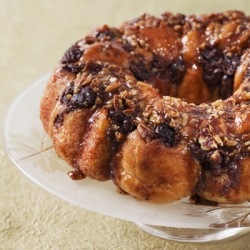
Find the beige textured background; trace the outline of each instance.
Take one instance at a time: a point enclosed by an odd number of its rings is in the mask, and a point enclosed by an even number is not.
[[[119,25],[124,21],[137,16],[145,12],[158,15],[165,11],[180,12],[187,14],[197,14],[234,9],[244,10],[250,15],[250,0],[244,0],[216,0],[205,1],[201,0],[157,0],[129,0],[125,1],[113,0],[70,0],[20,0],[0,0],[0,119],[2,118],[4,111],[11,99],[26,86],[47,73],[51,71],[64,52],[70,45],[97,26],[106,23],[112,26]],[[250,234],[232,242],[218,245],[181,244],[168,241],[151,236],[139,230],[133,223],[120,220],[94,213],[67,203],[48,193],[36,185],[22,174],[14,165],[7,156],[0,140],[0,249],[128,249],[182,249],[189,250],[199,249],[203,250],[218,249],[250,249]]]

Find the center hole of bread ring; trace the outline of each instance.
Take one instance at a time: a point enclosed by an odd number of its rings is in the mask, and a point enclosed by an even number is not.
[[[167,67],[164,72],[156,74],[154,81],[156,87],[162,95],[174,96],[180,98],[184,101],[197,104],[208,102],[212,102],[219,99],[225,99],[229,97],[233,94],[236,70],[240,63],[240,54],[229,52],[224,52],[217,48],[206,47],[202,48],[197,48],[197,57],[190,61],[185,60],[184,55],[171,63],[166,67],[166,63],[164,67],[163,59],[159,56],[155,56],[152,64],[156,67],[155,71],[160,68]]]

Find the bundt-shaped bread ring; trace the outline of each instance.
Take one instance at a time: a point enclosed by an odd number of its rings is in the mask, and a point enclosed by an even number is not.
[[[250,18],[237,10],[224,13],[205,15],[199,17],[165,13],[160,18],[144,15],[132,21],[124,23],[120,28],[110,28],[106,25],[97,29],[67,50],[48,83],[41,100],[40,117],[46,131],[52,138],[57,154],[76,169],[69,173],[72,179],[81,179],[87,177],[102,181],[111,179],[122,190],[138,199],[157,203],[170,202],[190,195],[195,203],[239,203],[250,199],[250,48]]]

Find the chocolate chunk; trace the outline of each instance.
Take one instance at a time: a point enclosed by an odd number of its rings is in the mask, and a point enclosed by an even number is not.
[[[125,133],[129,133],[129,132],[133,131],[133,126],[129,120],[125,119],[123,123],[122,129]]]
[[[68,72],[71,72],[77,74],[81,71],[82,71],[82,70],[85,66],[85,64],[79,64],[79,65],[71,63],[72,64],[67,64],[63,66],[63,69]]]
[[[222,78],[220,89],[220,95],[222,99],[225,99],[232,95],[233,91],[234,77],[236,70],[240,63],[240,59],[239,55],[235,54],[229,56],[227,55],[225,56],[223,62],[223,69],[224,75]]]
[[[122,111],[123,110],[113,111],[115,110],[110,110],[109,115],[110,113],[111,120],[118,122],[124,121],[125,120],[125,116]]]
[[[171,79],[173,83],[180,83],[183,78],[185,71],[185,66],[183,61],[181,57],[180,56],[177,60],[172,63],[171,68],[171,72],[170,70],[171,75]]]
[[[157,69],[158,72],[162,72],[166,71],[169,67],[171,63],[167,61],[161,56],[157,54],[153,54],[152,67],[153,68]]]
[[[218,62],[220,61],[222,57],[222,53],[219,49],[215,48],[211,49],[209,49],[202,52],[203,59],[206,61],[210,61],[211,62],[215,61]]]
[[[131,71],[137,79],[142,80],[142,81],[145,80],[149,79],[150,75],[150,74],[147,68],[142,61],[137,61],[139,62],[131,62],[130,69]]]
[[[204,70],[203,71],[203,75],[204,81],[209,85],[207,86],[211,89],[215,86],[219,84],[220,84],[223,73],[222,67],[223,61],[223,56],[222,52],[218,49],[216,48],[212,48],[214,49],[209,49],[201,52],[201,56],[199,57],[199,61],[203,66]]]
[[[198,157],[203,170],[201,176],[201,178],[199,182],[196,187],[199,190],[205,190],[206,188],[204,184],[212,178],[216,178],[221,176],[224,175],[223,180],[224,178],[224,183],[223,187],[220,192],[221,192],[221,195],[225,195],[229,192],[231,188],[237,188],[239,184],[240,181],[241,171],[237,162],[238,161],[237,157],[228,157],[222,156],[221,160],[217,163],[213,163],[211,159],[211,153],[212,152],[208,153],[205,161],[201,161],[201,157]]]
[[[203,66],[203,76],[204,80],[208,85],[209,89],[212,90],[215,86],[219,86],[219,92],[222,99],[225,99],[232,95],[233,91],[233,80],[236,70],[240,63],[240,56],[236,54],[229,53],[224,55],[218,48],[214,48],[212,49],[207,49],[201,52],[201,56],[199,57],[199,61]]]
[[[95,92],[88,86],[84,88],[81,88],[79,92],[78,93],[74,93],[74,82],[71,82],[65,89],[60,99],[60,102],[65,105],[65,109],[59,114],[55,116],[54,123],[57,128],[59,128],[63,123],[64,119],[64,115],[67,114],[72,111],[79,108],[91,107],[95,104],[96,96],[97,96]]]
[[[74,84],[72,81],[69,86],[66,87],[60,99],[60,102],[67,106],[67,110],[73,110],[77,108],[81,108],[90,107],[94,105],[95,104],[96,96],[97,96],[95,92],[88,86],[80,89],[80,91],[76,93],[74,93]]]
[[[115,110],[110,110],[109,113],[110,118],[112,123],[118,126],[120,128],[117,131],[123,134],[127,134],[135,129],[135,127],[131,122],[130,117],[126,117],[121,110],[113,111]]]
[[[103,65],[96,63],[92,61],[88,61],[86,65],[85,70],[89,73],[87,74],[91,74],[95,75],[99,73],[103,68]]]
[[[90,107],[94,105],[96,97],[96,93],[88,86],[86,87],[81,89],[78,93],[74,94],[73,95],[70,101],[71,101],[71,105],[75,108],[79,108]]]
[[[57,115],[56,116],[54,120],[54,123],[57,128],[58,128],[63,124],[64,118],[64,113],[61,113]]]
[[[74,45],[66,51],[61,61],[63,63],[73,63],[79,60],[83,53],[83,52],[78,46]]]
[[[74,91],[74,82],[72,82],[67,86],[66,87],[61,96],[60,101],[62,104],[69,105],[70,103],[70,99],[68,97],[69,95],[72,96]]]
[[[234,55],[227,55],[224,57],[223,66],[223,70],[224,74],[232,76],[235,74],[236,70],[240,63],[240,56],[236,54],[232,54]]]
[[[160,124],[156,126],[155,131],[155,133],[156,137],[162,139],[168,146],[173,147],[177,144],[179,140],[179,136],[175,130],[168,125],[164,123],[165,124]]]
[[[133,46],[128,43],[124,44],[122,47],[125,51],[130,52],[133,50]]]
[[[160,78],[166,79],[170,79],[172,83],[178,84],[179,83],[180,83],[184,75],[185,70],[185,66],[183,61],[181,57],[179,57],[176,61],[170,62],[172,61],[166,61],[162,56],[155,54],[154,53],[152,63],[152,67],[157,73]]]
[[[192,156],[197,160],[205,171],[209,171],[214,177],[220,176],[225,173],[231,175],[235,173],[235,167],[231,165],[235,162],[232,158],[225,156],[227,155],[225,150],[229,151],[229,149],[228,148],[224,149],[220,149],[207,151],[203,151],[198,144],[197,144],[190,148],[192,149],[191,150]],[[213,157],[213,156],[216,150],[218,155],[216,158],[216,161]]]
[[[115,28],[110,28],[109,26],[105,25],[103,25],[103,26],[95,31],[95,36],[96,38],[103,39],[107,38],[111,40],[116,37],[120,37],[121,35],[119,30]]]

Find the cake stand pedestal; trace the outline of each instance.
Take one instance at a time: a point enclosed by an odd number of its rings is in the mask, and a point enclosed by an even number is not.
[[[154,226],[140,223],[135,223],[139,228],[148,233],[155,236],[165,239],[178,242],[193,243],[205,243],[203,242],[211,243],[227,241],[227,242],[235,239],[244,235],[245,234],[250,232],[250,227],[234,228],[212,229],[202,229],[182,228],[178,228],[158,226]]]

